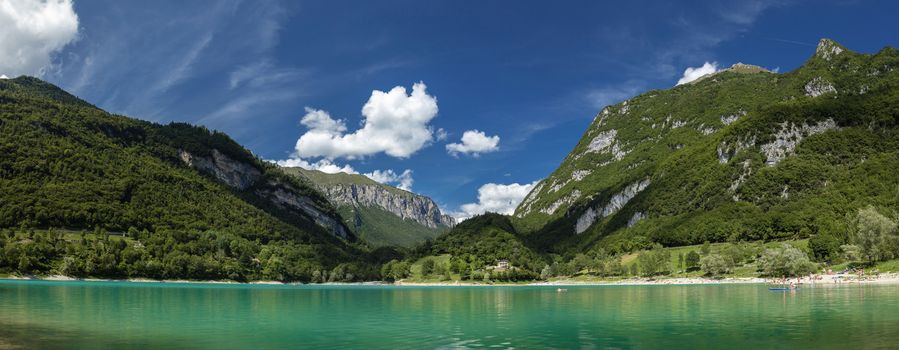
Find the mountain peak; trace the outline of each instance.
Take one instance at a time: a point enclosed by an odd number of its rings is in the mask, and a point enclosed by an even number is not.
[[[753,73],[766,72],[770,73],[771,71],[767,69],[760,66],[742,63],[743,62],[739,62],[734,64],[726,70],[738,73]]]
[[[845,51],[847,51],[845,47],[841,45],[832,39],[822,38],[819,42],[817,46],[815,55],[820,57],[826,60],[830,60],[830,59],[839,55]]]
[[[95,106],[73,95],[59,87],[53,84],[32,76],[23,75],[16,78],[11,78],[7,77],[0,80],[0,90],[4,90],[15,91],[32,97],[47,98],[62,103],[67,103],[96,108]]]

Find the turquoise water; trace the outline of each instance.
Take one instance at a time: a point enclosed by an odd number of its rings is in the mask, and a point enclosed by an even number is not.
[[[61,282],[0,280],[0,348],[142,348],[165,349],[190,348],[227,349],[337,348],[564,348],[817,348],[899,348],[899,286],[834,286],[805,288],[797,292],[771,292],[759,285],[695,286],[628,286],[568,287],[568,292],[558,294],[555,287],[432,287],[228,285],[108,282]]]

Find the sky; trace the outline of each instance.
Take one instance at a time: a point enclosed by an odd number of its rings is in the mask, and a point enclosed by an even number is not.
[[[161,123],[181,120],[225,132],[260,157],[283,165],[356,173],[433,198],[444,211],[462,218],[486,211],[510,213],[536,182],[548,176],[573,148],[601,108],[653,89],[665,89],[740,62],[758,65],[781,72],[794,70],[813,54],[818,39],[831,38],[854,51],[872,53],[886,46],[899,46],[898,3],[891,1],[640,1],[618,2],[584,1],[272,1],[0,0],[0,77],[39,76],[110,112]]]

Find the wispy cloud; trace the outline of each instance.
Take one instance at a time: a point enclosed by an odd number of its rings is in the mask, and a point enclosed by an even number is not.
[[[183,89],[190,89],[196,82],[219,78],[227,71],[261,61],[268,62],[267,53],[279,43],[279,32],[287,13],[279,2],[262,0],[251,3],[237,0],[225,0],[213,3],[167,3],[125,4],[114,2],[88,4],[103,7],[108,15],[102,20],[93,19],[84,29],[83,40],[67,53],[58,73],[50,79],[83,97],[93,101],[102,101],[101,107],[116,112],[153,120],[176,118],[188,119],[193,115],[223,115],[262,97],[228,95],[229,86],[224,86],[225,91],[210,89],[191,91],[189,105]],[[268,86],[265,79],[286,79],[284,75],[297,73],[289,69],[268,67],[268,73],[242,83]]]
[[[802,46],[811,47],[815,47],[818,45],[815,43],[811,43],[792,40],[776,38],[765,38],[768,40],[785,43]]]
[[[597,110],[609,105],[616,104],[634,96],[643,88],[632,81],[631,83],[613,87],[605,87],[586,91],[583,95],[584,100]]]
[[[199,57],[202,53],[209,45],[213,38],[213,33],[209,32],[200,37],[179,60],[175,65],[158,79],[156,84],[153,89],[154,91],[163,92],[187,78],[191,76],[193,67]]]
[[[600,37],[604,49],[614,53],[613,55],[597,55],[597,60],[602,64],[613,66],[617,70],[624,72],[628,79],[643,86],[663,85],[664,80],[671,82],[681,77],[684,68],[697,62],[714,61],[714,50],[722,43],[735,38],[751,29],[759,17],[771,9],[788,4],[783,2],[767,1],[747,1],[738,3],[711,3],[686,7],[682,7],[677,4],[663,5],[671,7],[663,12],[670,13],[669,17],[654,26],[664,28],[664,34],[645,30],[638,19],[632,22],[611,21],[602,26]],[[630,61],[621,60],[609,57],[630,57],[652,57],[648,60]]]

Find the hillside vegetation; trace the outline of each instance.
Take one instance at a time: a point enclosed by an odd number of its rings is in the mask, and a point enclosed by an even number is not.
[[[515,223],[526,237],[547,252],[563,253],[601,247],[618,253],[647,248],[653,243],[671,246],[716,242],[806,238],[819,233],[846,239],[845,217],[870,204],[890,213],[899,210],[899,51],[888,47],[873,55],[850,52],[835,42],[824,39],[813,57],[797,70],[780,75],[762,70],[731,69],[665,91],[650,91],[622,103],[604,108],[557,170],[538,185],[516,210]]]
[[[860,244],[868,241],[855,235],[862,214],[881,217],[884,228],[871,252],[881,251],[880,260],[897,257],[895,223],[899,210],[899,50],[887,47],[875,54],[855,53],[830,40],[823,39],[810,59],[799,69],[781,74],[742,64],[667,90],[650,91],[602,110],[558,169],[532,189],[511,218],[471,219],[424,249],[423,255],[451,254],[451,259],[467,261],[473,270],[488,271],[496,260],[508,259],[523,270],[548,276],[579,274],[587,264],[603,266],[601,274],[640,275],[674,271],[673,267],[645,273],[623,262],[627,256],[642,256],[649,268],[672,259],[666,248],[721,242],[738,245],[749,242],[808,241],[812,247],[801,250],[773,247],[766,262],[783,255],[820,262],[862,262],[857,253]],[[712,256],[708,266],[720,266],[731,274],[739,263],[730,257]],[[767,250],[755,248],[751,266],[765,270],[757,261]],[[543,272],[533,267],[543,262]]]
[[[242,280],[267,279],[308,281],[341,265],[363,262],[364,251],[342,225],[336,211],[319,191],[260,160],[224,134],[185,124],[160,125],[107,113],[36,78],[24,77],[0,81],[0,181],[0,241],[3,245],[0,270],[29,274],[57,272],[78,276],[231,279]],[[62,234],[61,229],[101,234],[73,238]],[[128,240],[109,240],[105,233],[127,234]]]

